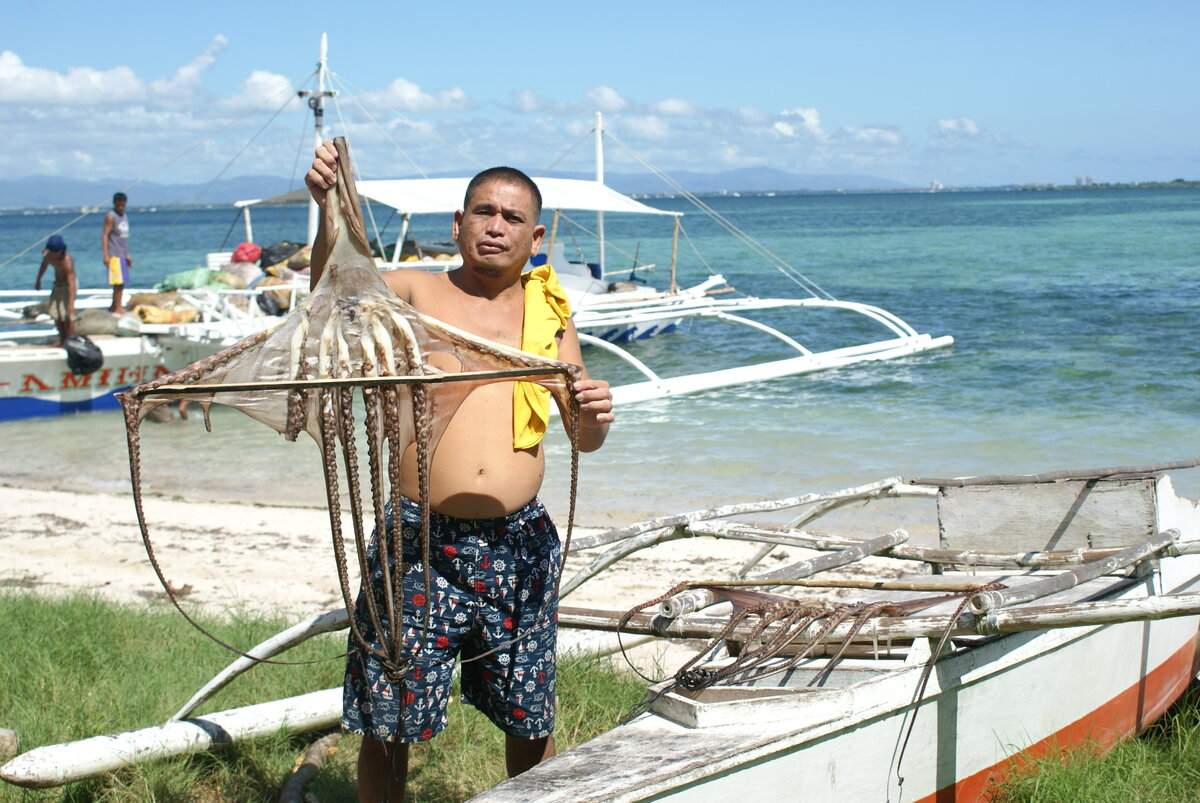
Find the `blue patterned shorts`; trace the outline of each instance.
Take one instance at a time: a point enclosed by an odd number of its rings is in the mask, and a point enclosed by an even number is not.
[[[409,742],[428,740],[445,728],[455,656],[462,655],[462,702],[473,704],[508,735],[531,739],[549,736],[554,726],[557,581],[561,557],[558,533],[537,498],[509,516],[490,519],[459,519],[431,513],[431,609],[428,632],[421,645],[426,597],[423,557],[420,553],[420,516],[418,504],[405,498],[402,506],[403,558],[409,568],[403,580],[402,634],[408,656],[419,651],[402,683],[390,682],[378,657],[361,649],[351,633],[344,687],[342,728],[377,740]],[[371,589],[385,632],[388,626],[377,542],[373,533],[368,550]],[[381,649],[360,590],[354,617],[366,641]],[[488,656],[474,658],[499,647]]]

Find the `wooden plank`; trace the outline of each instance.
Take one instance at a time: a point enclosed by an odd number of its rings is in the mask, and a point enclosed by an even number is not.
[[[1145,541],[1157,532],[1157,511],[1154,492],[1155,478],[1072,480],[1059,482],[1015,485],[974,485],[941,488],[938,494],[940,545],[945,549],[989,551],[1099,549],[1127,546]]]

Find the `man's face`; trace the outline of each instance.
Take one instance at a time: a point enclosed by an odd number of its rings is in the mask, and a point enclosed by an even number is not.
[[[123,215],[126,207],[127,201],[126,199],[118,199],[113,202],[113,207],[117,214]]]
[[[465,266],[490,275],[501,275],[508,271],[523,268],[530,256],[537,252],[546,229],[537,224],[534,201],[528,189],[519,184],[501,180],[493,180],[478,186],[468,202],[466,209],[455,213],[453,229],[454,240],[458,243]]]

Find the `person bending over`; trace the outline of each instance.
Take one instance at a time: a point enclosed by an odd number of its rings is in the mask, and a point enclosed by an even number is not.
[[[49,265],[54,267],[54,282],[49,300],[48,314],[53,318],[59,337],[56,347],[63,347],[67,338],[73,334],[76,315],[75,306],[77,291],[77,281],[73,257],[67,253],[67,246],[61,235],[51,235],[42,253],[42,259],[35,282],[35,289],[40,291],[42,277]]]

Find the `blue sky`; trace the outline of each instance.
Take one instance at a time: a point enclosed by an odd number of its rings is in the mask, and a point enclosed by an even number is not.
[[[662,1],[451,3],[224,2],[176,3],[9,0],[0,37],[0,116],[8,146],[0,150],[0,168],[9,179],[41,174],[88,178],[143,178],[172,183],[251,174],[290,176],[295,173],[306,111],[288,96],[308,81],[322,31],[329,34],[329,66],[339,77],[339,107],[327,110],[328,132],[349,134],[365,176],[380,177],[453,170],[468,173],[478,165],[510,163],[536,173],[548,167],[590,130],[595,110],[625,145],[667,172],[766,166],[802,173],[871,175],[922,186],[935,179],[952,186],[1037,182],[1071,183],[1079,174],[1110,182],[1200,177],[1200,110],[1196,87],[1200,2],[850,2],[846,3]],[[585,141],[556,164],[558,169],[591,170],[592,146]],[[630,156],[610,145],[606,157],[609,171],[641,172]],[[281,109],[273,123],[246,144]]]

